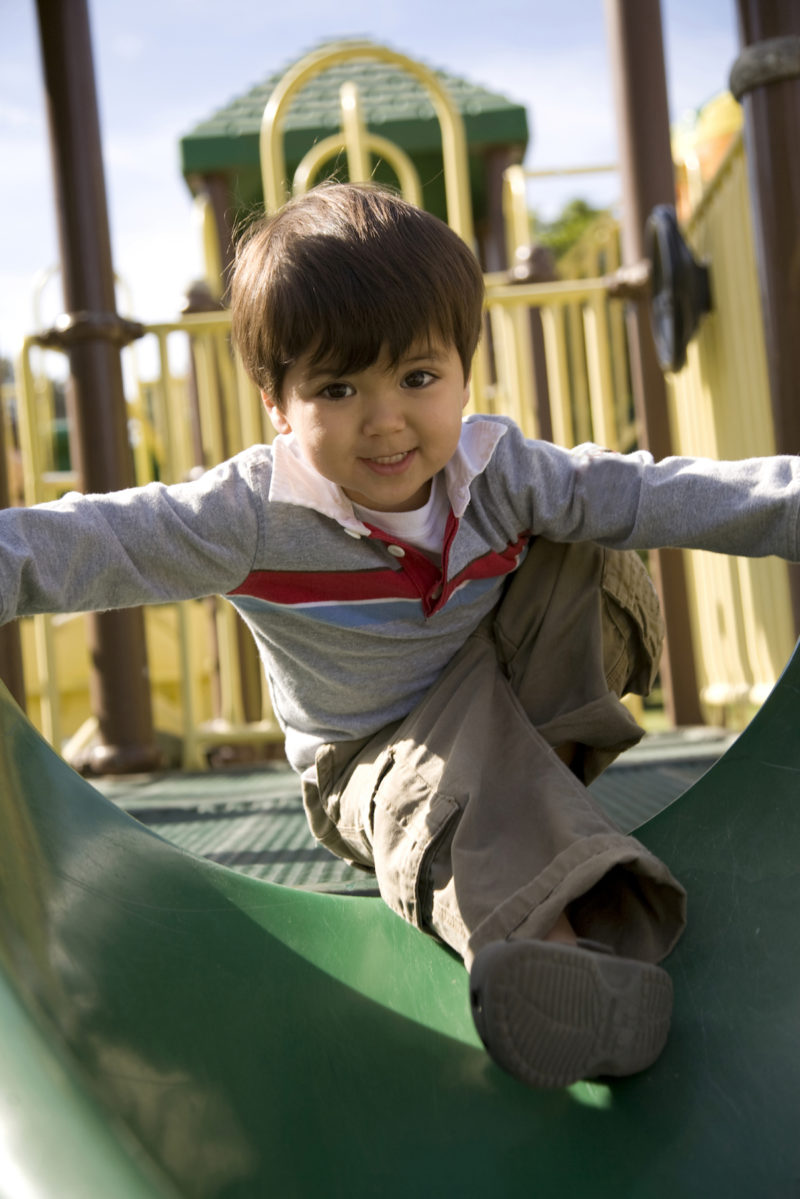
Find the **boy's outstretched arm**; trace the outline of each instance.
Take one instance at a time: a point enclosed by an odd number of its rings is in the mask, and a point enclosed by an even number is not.
[[[545,442],[528,442],[521,452],[517,433],[510,428],[497,449],[511,483],[510,502],[525,505],[517,511],[518,524],[527,521],[532,532],[557,542],[592,541],[617,549],[652,549],[672,546],[754,557],[773,555],[800,561],[800,456],[778,456],[723,462],[707,459],[672,457],[656,463],[646,451],[622,455],[587,445],[571,451]]]
[[[86,496],[71,494],[58,501],[29,508],[11,508],[0,511],[0,624],[20,616],[48,612],[103,610],[224,593],[238,585],[247,574],[260,536],[260,523],[255,504],[242,503],[243,489],[235,487],[234,473],[242,466],[234,461],[207,473],[197,482],[167,487],[157,484],[104,495]]]

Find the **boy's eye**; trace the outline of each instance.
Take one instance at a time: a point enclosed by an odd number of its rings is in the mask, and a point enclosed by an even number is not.
[[[431,371],[419,369],[409,372],[403,379],[402,386],[412,389],[418,389],[426,386],[436,378]]]
[[[350,385],[343,382],[333,382],[321,389],[320,394],[327,399],[336,400],[346,399],[355,394],[354,388]]]

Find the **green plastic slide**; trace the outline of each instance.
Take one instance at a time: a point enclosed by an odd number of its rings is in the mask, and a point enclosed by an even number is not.
[[[716,1196],[779,1199],[800,1195],[800,750],[800,658],[796,655],[756,719],[717,766],[638,835],[669,862],[690,895],[690,929],[668,963],[676,986],[673,1036],[657,1065],[635,1078],[535,1093],[505,1075],[485,1056],[471,1024],[464,967],[442,947],[406,925],[375,899],[312,893],[271,885],[194,857],[165,842],[109,803],[51,752],[4,691],[0,699],[0,1195],[5,1199],[135,1199],[166,1196],[328,1199],[339,1196],[485,1198],[613,1195],[619,1199]]]

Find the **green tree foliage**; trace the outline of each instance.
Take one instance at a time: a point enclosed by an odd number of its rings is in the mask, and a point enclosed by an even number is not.
[[[557,261],[563,257],[579,240],[583,234],[605,210],[595,208],[582,198],[575,198],[567,203],[560,214],[553,220],[549,222],[542,221],[534,211],[531,216],[532,237],[534,241],[547,247],[552,251]]]

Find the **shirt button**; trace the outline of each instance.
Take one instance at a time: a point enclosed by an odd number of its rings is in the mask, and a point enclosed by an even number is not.
[[[405,551],[400,545],[391,544],[387,546],[388,552],[397,558],[401,558],[405,557]]]
[[[348,528],[344,528],[345,533],[355,539],[361,539],[363,535],[358,531],[354,529]]]

